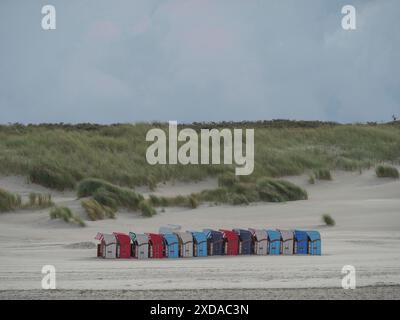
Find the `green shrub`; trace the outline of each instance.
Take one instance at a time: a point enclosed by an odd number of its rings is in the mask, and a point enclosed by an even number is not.
[[[166,197],[165,199],[167,202],[168,206],[187,206],[188,204],[188,199],[186,196],[178,195],[179,196],[171,197]]]
[[[218,186],[221,187],[228,187],[228,188],[232,187],[238,182],[238,178],[232,173],[226,173],[218,177]]]
[[[233,166],[224,164],[205,166],[196,165],[152,166],[147,163],[145,155],[149,144],[145,139],[148,130],[154,128],[168,129],[168,123],[138,123],[130,124],[100,125],[96,124],[49,124],[27,125],[16,124],[0,125],[0,173],[7,175],[19,175],[32,176],[32,180],[49,185],[57,185],[61,189],[85,178],[96,177],[120,186],[152,185],[152,181],[148,181],[148,176],[157,181],[188,180],[192,181],[212,177],[217,177],[233,172]],[[178,128],[189,127],[195,129],[239,129],[256,128],[255,133],[256,152],[254,160],[255,169],[251,176],[239,176],[239,182],[253,182],[262,177],[267,176],[277,178],[287,175],[296,175],[319,168],[355,170],[362,169],[389,161],[397,161],[400,157],[400,143],[399,126],[391,124],[352,124],[344,125],[331,123],[278,120],[273,121],[208,123],[181,124]]]
[[[308,182],[311,184],[315,184],[316,180],[315,182],[315,178],[314,174],[310,174],[309,177]]]
[[[109,207],[101,204],[95,200],[93,199],[85,199],[81,201],[82,208],[83,207],[84,208],[90,220],[94,221],[98,220],[102,220],[106,218],[109,218],[114,219],[115,217],[115,209]]]
[[[22,199],[21,195],[17,194],[13,196],[15,197],[15,203],[14,201],[16,208],[18,208],[22,206]]]
[[[319,180],[332,180],[332,176],[330,170],[326,169],[319,169],[314,171],[315,178]]]
[[[29,200],[28,204],[24,205],[25,208],[45,208],[54,205],[53,201],[52,203],[52,198],[51,194],[40,194],[32,192],[29,195]]]
[[[44,166],[38,166],[31,169],[29,173],[29,180],[33,183],[39,184],[46,187],[62,191],[66,189],[72,189],[75,187],[76,181],[72,175],[69,172],[60,170],[60,169],[51,168]]]
[[[153,176],[149,176],[147,179],[147,184],[149,188],[150,191],[155,191],[157,187],[157,183],[155,178]]]
[[[377,177],[382,178],[384,178],[385,177],[398,179],[399,177],[399,172],[397,168],[390,166],[385,165],[381,165],[376,168],[376,173]]]
[[[155,195],[151,194],[150,196],[149,194],[149,199],[150,203],[154,206],[161,206],[161,198]]]
[[[55,207],[50,211],[50,215],[49,213],[51,219],[61,219],[65,221],[65,222],[69,222],[72,218],[73,216],[72,212],[69,208],[65,207]]]
[[[32,191],[29,195],[29,205],[33,207],[34,206],[35,206],[37,202],[36,201],[37,194],[33,192]]]
[[[78,186],[77,193],[78,197],[96,196],[102,201],[111,202],[115,205],[123,207],[134,210],[137,210],[141,201],[143,200],[143,196],[129,189],[117,186],[100,179],[89,178],[81,181]]]
[[[95,200],[102,205],[113,209],[116,211],[120,205],[120,202],[118,198],[115,193],[108,191],[103,187],[102,187],[98,189],[93,193],[93,199]]]
[[[0,188],[0,212],[5,212],[12,211],[20,207],[21,207],[22,203],[21,196],[9,192],[5,190]]]
[[[328,214],[324,214],[322,217],[322,221],[328,226],[335,226],[336,223],[334,219]]]
[[[284,197],[279,193],[274,184],[272,184],[270,179],[262,179],[264,180],[260,180],[257,184],[257,188],[260,198],[262,201],[271,202],[281,202],[285,201]]]
[[[204,190],[203,190],[198,196],[200,200],[208,202],[223,203],[228,203],[229,201],[229,192],[227,188],[222,187],[214,189]]]
[[[245,195],[241,194],[232,194],[231,203],[234,205],[248,205],[249,203],[249,202]]]
[[[195,195],[191,195],[188,197],[189,207],[193,209],[198,208],[199,204],[198,200]]]
[[[258,192],[256,188],[256,184],[252,182],[249,182],[245,183],[238,183],[230,190],[236,194],[242,195],[246,198],[248,202],[255,202],[260,201],[260,197]]]
[[[194,209],[198,207],[199,203],[199,201],[196,194],[193,194],[189,196],[184,196],[180,195],[172,197],[159,197],[155,195],[150,195],[148,201],[152,206],[157,207],[187,207],[192,208]]]
[[[142,213],[143,216],[147,217],[151,217],[157,214],[157,213],[153,206],[147,201],[142,201],[140,204],[140,209]]]
[[[160,206],[164,207],[168,207],[169,205],[168,199],[165,197],[159,197],[155,195],[150,195],[149,198],[150,203],[154,206],[156,207],[160,207]]]
[[[71,210],[69,208],[65,207],[54,207],[50,212],[49,214],[51,219],[61,219],[66,222],[76,224],[82,227],[86,226],[85,222],[79,217],[73,214]]]
[[[287,201],[304,200],[308,199],[307,192],[303,189],[288,181],[282,180],[278,180],[267,178],[262,178],[257,181],[257,188],[261,200],[271,202],[280,202]]]

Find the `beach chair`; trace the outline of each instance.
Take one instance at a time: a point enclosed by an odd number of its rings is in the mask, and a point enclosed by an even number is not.
[[[179,242],[179,255],[182,257],[193,257],[194,246],[194,242],[192,233],[190,232],[177,232],[176,235],[178,236]]]
[[[107,259],[111,259],[116,258],[117,248],[117,241],[114,235],[112,234],[97,233],[96,237],[94,238],[100,241],[100,249],[98,245],[97,250],[97,255],[101,254],[100,257]]]
[[[266,231],[267,230],[259,229],[249,229],[253,236],[254,242],[254,253],[257,255],[267,255],[268,253],[268,235]]]
[[[220,229],[223,235],[224,243],[224,254],[227,255],[238,255],[239,249],[239,239],[237,233],[233,231]]]
[[[208,255],[212,256],[213,255],[223,255],[224,253],[224,242],[222,232],[217,231],[209,229],[205,229],[203,230],[207,235],[207,241]]]
[[[139,259],[145,259],[149,258],[149,240],[147,235],[145,234],[138,234],[131,232],[129,234],[131,238],[132,243],[131,246],[131,253],[132,257]]]
[[[308,235],[306,231],[296,230],[294,232],[294,253],[297,254],[308,254]]]
[[[248,230],[242,229],[235,229],[232,231],[236,232],[239,238],[239,254],[242,255],[249,255],[254,253],[254,241],[252,233]]]
[[[312,231],[307,231],[308,239],[308,253],[311,255],[321,255],[321,237],[319,232],[314,230]]]
[[[176,234],[172,233],[168,233],[163,235],[165,246],[165,256],[169,258],[178,258],[179,256],[179,242],[178,237]]]
[[[113,233],[116,239],[117,243],[117,250],[116,257],[122,259],[127,259],[131,257],[131,238],[127,234],[116,232]]]
[[[280,255],[281,243],[281,233],[275,230],[267,230],[268,240],[268,255]]]
[[[190,231],[193,237],[193,255],[196,257],[204,257],[208,255],[207,250],[207,234],[203,232],[194,231]]]
[[[157,259],[165,257],[165,253],[164,240],[163,236],[159,234],[150,233],[146,233],[149,239],[149,257],[152,258],[157,258]]]
[[[284,255],[293,255],[294,251],[294,236],[293,231],[287,230],[279,230],[279,231],[281,235],[281,253]]]

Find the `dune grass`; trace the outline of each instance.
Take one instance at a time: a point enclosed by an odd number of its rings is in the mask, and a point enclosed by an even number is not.
[[[397,168],[391,166],[385,165],[379,165],[376,169],[376,173],[377,177],[382,178],[393,178],[398,179],[399,177],[399,172]]]
[[[158,127],[167,130],[167,124],[158,123],[150,124],[143,123],[132,125],[128,124],[108,125],[83,124],[75,125],[60,124],[24,125],[17,124],[0,126],[0,174],[21,174],[29,177],[31,181],[57,190],[72,189],[83,179],[94,177],[117,185],[129,187],[147,185],[154,190],[157,184],[170,180],[196,181],[211,176],[216,177],[234,171],[231,165],[168,165],[152,166],[147,164],[145,154],[149,143],[144,140],[148,129]],[[331,123],[277,120],[268,122],[218,123],[192,124],[178,128],[191,127],[197,131],[201,128],[255,128],[255,169],[251,177],[257,179],[265,176],[276,178],[288,175],[297,175],[308,171],[341,169],[354,171],[371,167],[381,162],[397,162],[400,158],[400,126],[395,124],[362,124],[342,125]],[[225,186],[229,181],[220,181]]]
[[[78,225],[82,227],[85,227],[86,225],[84,221],[81,218],[71,212],[73,211],[67,207],[55,207],[50,211],[49,215],[51,219],[60,219],[68,223],[72,223]]]
[[[48,188],[54,189],[62,191],[66,189],[73,189],[76,184],[76,179],[72,175],[72,174],[65,169],[61,169],[56,167],[48,166],[50,165],[44,166],[35,166],[29,170],[29,178],[30,182],[34,183],[39,184]]]
[[[50,207],[54,205],[51,194],[44,194],[31,192],[29,195],[29,202],[23,206],[26,208],[43,208]]]
[[[314,170],[314,175],[315,179],[322,180],[326,180],[328,181],[333,180],[330,170],[326,169],[317,169],[319,170]]]
[[[0,212],[7,212],[15,210],[21,207],[22,205],[22,200],[20,196],[7,191],[1,188],[0,189]]]
[[[54,205],[52,198],[50,194],[30,193],[27,202],[22,201],[21,195],[12,193],[6,190],[0,188],[0,212],[6,212],[13,211],[17,209],[41,209],[50,207]]]
[[[309,176],[308,180],[309,184],[314,184],[316,183],[316,179],[315,174],[311,173],[313,174],[309,174]]]
[[[328,214],[324,214],[323,216],[322,214],[322,220],[325,224],[326,225],[331,227],[336,225],[336,224],[335,220],[331,217],[332,216]]]
[[[307,200],[308,198],[307,192],[303,189],[288,181],[284,180],[280,180],[265,178],[258,180],[256,187],[261,201],[278,202],[290,201],[301,200]]]
[[[142,201],[140,204],[140,209],[142,213],[143,216],[147,217],[151,217],[157,214],[156,210],[154,208],[150,202],[148,201]]]
[[[100,179],[88,178],[80,182],[77,188],[77,193],[78,197],[86,197],[91,196],[98,202],[108,207],[115,209],[119,207],[124,207],[128,209],[135,210],[139,209],[139,205],[144,199],[142,195],[136,193],[132,190],[118,186]]]
[[[115,219],[116,217],[115,212],[116,214],[116,210],[107,206],[103,205],[94,199],[90,198],[89,199],[85,199],[81,201],[81,204],[87,214],[88,218],[93,221],[102,220],[107,218],[111,219]]]
[[[263,177],[254,182],[241,182],[238,178],[233,184],[231,181],[225,186],[221,186],[215,189],[204,190],[198,193],[194,193],[188,196],[164,197],[159,197],[151,194],[149,200],[153,206],[159,207],[180,206],[192,208],[197,208],[199,204],[207,202],[217,204],[247,205],[253,202],[280,202],[300,200],[306,200],[308,196],[306,191],[292,183],[284,180],[267,178]]]

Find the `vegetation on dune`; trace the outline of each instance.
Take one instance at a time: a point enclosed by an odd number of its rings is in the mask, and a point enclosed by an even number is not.
[[[84,221],[81,218],[74,214],[72,212],[68,207],[54,207],[50,212],[49,214],[51,219],[61,219],[66,222],[68,223],[72,223],[78,225],[82,227],[85,227],[86,225]]]
[[[239,181],[239,177],[235,175],[232,172],[228,172],[223,174],[218,177],[218,186],[221,187],[232,187]]]
[[[23,202],[21,195],[12,193],[0,188],[0,212],[7,212],[12,211],[18,209],[40,209],[50,207],[54,205],[50,194],[30,193],[29,195],[28,202]]]
[[[128,209],[135,210],[139,209],[139,205],[144,200],[143,196],[134,192],[133,190],[115,185],[100,179],[89,178],[81,181],[77,188],[77,193],[78,197],[86,197],[91,196],[101,204],[111,208],[116,209],[119,207],[124,207]]]
[[[43,194],[31,192],[29,195],[29,203],[24,206],[27,208],[44,208],[49,207],[54,205],[53,201],[52,203],[52,198],[51,194]]]
[[[18,195],[9,192],[5,190],[0,188],[0,212],[7,212],[12,211],[21,207],[22,203],[21,197]]]
[[[303,189],[288,181],[271,179],[267,178],[262,178],[257,183],[257,190],[259,194],[260,200],[264,201],[277,202],[291,201],[300,200],[307,200],[308,198],[307,192]]]
[[[132,125],[128,124],[107,125],[83,124],[74,125],[64,124],[21,125],[17,124],[0,126],[0,174],[20,174],[28,176],[31,181],[52,188],[61,190],[74,188],[82,179],[94,177],[117,185],[129,187],[140,185],[148,185],[153,190],[158,183],[170,180],[200,180],[208,176],[218,176],[233,172],[232,165],[166,165],[152,166],[147,164],[145,154],[150,143],[145,141],[147,131],[155,127],[163,128],[167,132],[169,124],[157,123]],[[255,128],[255,169],[252,175],[253,180],[266,176],[276,178],[322,169],[329,170],[335,169],[358,170],[371,167],[383,161],[395,162],[400,159],[400,127],[397,123],[387,124],[365,124],[341,125],[334,123],[276,120],[267,121],[232,123],[196,123],[185,125],[179,125],[178,129],[190,127],[198,131],[202,128]],[[230,181],[221,181],[223,188]]]
[[[184,196],[180,195],[172,197],[167,197],[152,195],[150,195],[148,201],[152,206],[157,207],[186,207],[194,209],[198,207],[199,205],[199,200],[197,194],[193,194],[188,196]]]
[[[314,171],[314,177],[319,180],[332,180],[332,176],[330,170],[326,169],[319,169]]]
[[[149,200],[151,204],[157,207],[180,206],[195,208],[201,203],[206,202],[211,202],[215,204],[247,205],[253,202],[263,201],[268,202],[279,202],[301,200],[306,200],[308,196],[306,191],[290,182],[283,180],[273,179],[264,177],[254,182],[240,182],[240,178],[232,184],[231,181],[226,184],[229,186],[221,186],[215,189],[204,190],[199,193],[195,193],[188,196],[164,197],[158,197],[154,195],[150,196]]]
[[[93,221],[102,220],[107,218],[114,219],[115,219],[115,216],[116,210],[112,208],[105,205],[103,205],[94,199],[90,198],[89,199],[85,199],[81,201],[81,204],[87,214],[88,218]]]
[[[76,181],[75,177],[71,176],[73,175],[65,169],[64,170],[56,167],[46,166],[36,166],[29,170],[29,180],[33,183],[39,184],[46,187],[62,191],[66,189],[72,189],[75,187]]]
[[[399,172],[397,168],[390,166],[384,165],[380,165],[375,169],[377,177],[382,178],[384,178],[385,177],[398,179],[399,177]]]
[[[243,183],[238,183],[230,187],[222,187],[212,190],[205,190],[198,194],[198,197],[200,201],[219,203],[227,203],[235,205],[248,204],[252,202],[264,201],[265,202],[280,202],[300,200],[306,200],[308,197],[307,192],[301,188],[287,181],[267,178],[260,178],[257,182]]]
[[[335,221],[331,216],[332,215],[327,214],[323,214],[325,215],[322,215],[322,221],[326,224],[324,225],[331,226],[335,226],[336,222]]]
[[[190,195],[188,199],[189,207],[193,209],[197,208],[199,206],[199,202],[196,196],[194,195]]]
[[[142,213],[143,216],[147,217],[151,217],[155,215],[156,215],[157,212],[156,211],[149,201],[142,201],[140,204],[140,209]]]

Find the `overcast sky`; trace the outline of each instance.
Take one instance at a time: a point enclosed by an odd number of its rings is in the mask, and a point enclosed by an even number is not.
[[[94,122],[105,123],[162,120],[176,120],[180,122],[234,120],[258,120],[278,118],[331,120],[343,122],[364,121],[390,121],[392,114],[400,115],[400,0],[278,0],[36,0],[0,0],[0,123],[15,122]],[[344,31],[341,26],[341,7],[347,4],[353,4],[357,10],[357,31]],[[55,5],[57,15],[57,30],[45,31],[41,29],[41,7],[47,4]]]

